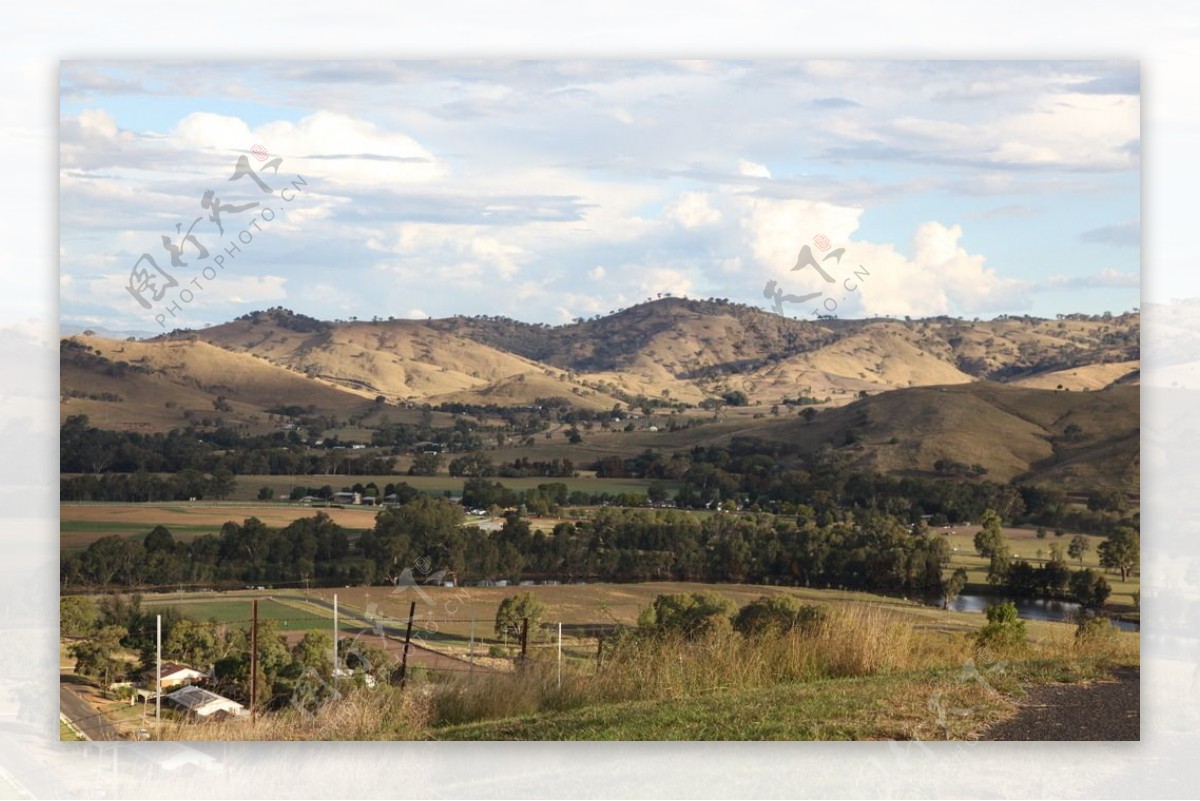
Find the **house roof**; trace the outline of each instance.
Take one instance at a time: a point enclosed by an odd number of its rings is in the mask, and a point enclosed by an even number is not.
[[[162,677],[166,678],[182,672],[192,672],[201,675],[205,675],[203,671],[191,667],[180,663],[172,662],[164,662],[162,665]],[[156,670],[153,667],[142,674],[154,678],[156,675]]]
[[[207,690],[192,686],[187,686],[164,696],[172,701],[192,711],[202,714],[210,714],[215,711],[222,710],[241,710],[245,707],[237,702]]]

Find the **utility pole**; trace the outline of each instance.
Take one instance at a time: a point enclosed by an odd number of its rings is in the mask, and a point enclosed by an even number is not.
[[[251,658],[250,703],[252,726],[256,721],[257,668],[258,664],[257,632],[258,628],[258,602],[256,598],[252,603],[252,633]]]
[[[156,616],[156,737],[161,738],[161,697],[162,659],[161,622],[162,624],[161,613]]]
[[[338,597],[336,593],[333,596],[333,679],[334,695],[337,696],[338,671]]]
[[[403,688],[406,684],[407,678],[407,664],[413,621],[415,613],[415,601],[410,603],[410,612],[408,620],[402,657],[400,686]]]
[[[559,691],[561,691],[562,685],[562,624],[560,620],[558,624],[558,638],[557,659],[558,663],[557,668],[557,682]]]
[[[473,615],[471,620],[470,637],[469,659],[470,665],[469,672],[473,671],[474,661],[475,630],[475,619]]]

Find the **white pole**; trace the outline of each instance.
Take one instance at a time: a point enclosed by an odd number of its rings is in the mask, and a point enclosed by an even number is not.
[[[558,622],[558,651],[557,655],[558,663],[558,688],[561,692],[562,676],[562,623]]]
[[[160,735],[161,729],[161,678],[162,668],[161,613],[156,616],[156,735]]]
[[[475,620],[473,615],[471,621],[470,636],[469,659],[471,666],[468,671],[473,670],[474,658],[475,632]]]
[[[338,677],[338,598],[336,592],[333,597],[333,681],[335,694],[336,694]]]

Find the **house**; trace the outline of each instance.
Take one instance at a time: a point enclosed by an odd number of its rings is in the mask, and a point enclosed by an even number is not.
[[[208,674],[179,663],[171,662],[163,662],[161,670],[161,685],[164,689],[192,683],[209,678]],[[152,669],[142,673],[143,682],[152,689],[156,682],[156,671]]]
[[[340,504],[359,504],[362,497],[360,493],[352,492],[338,492],[333,495],[333,502]]]
[[[206,719],[216,716],[239,716],[245,714],[246,710],[242,704],[207,690],[192,686],[187,686],[163,697],[184,712]]]

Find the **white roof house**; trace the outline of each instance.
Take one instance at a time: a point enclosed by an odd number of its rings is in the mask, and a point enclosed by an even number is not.
[[[164,697],[174,703],[184,711],[206,718],[218,713],[224,713],[228,715],[242,715],[247,711],[242,704],[207,690],[194,686],[186,686]]]
[[[208,674],[185,665],[173,662],[165,662],[162,666],[161,681],[163,689],[208,678]],[[156,671],[152,669],[142,674],[144,680],[152,689],[156,679]]]

